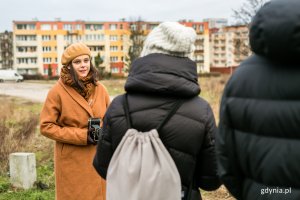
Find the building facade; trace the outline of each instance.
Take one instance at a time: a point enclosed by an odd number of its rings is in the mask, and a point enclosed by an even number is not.
[[[161,22],[148,22],[142,21],[132,22],[128,22],[124,20],[116,22],[84,21],[65,21],[57,20],[55,21],[13,21],[13,28],[12,41],[13,51],[10,55],[14,54],[13,59],[10,63],[14,63],[13,67],[21,74],[40,74],[44,76],[58,76],[61,68],[61,56],[65,48],[69,45],[75,42],[83,42],[91,49],[92,57],[92,62],[96,67],[102,71],[109,72],[117,76],[124,76],[128,70],[132,58],[137,58],[142,48],[143,42],[150,31]],[[196,48],[193,57],[197,65],[197,73],[203,73],[210,72],[211,69],[220,68],[234,67],[250,55],[248,36],[248,27],[244,26],[222,26],[228,22],[220,19],[217,28],[209,28],[212,20],[204,22],[196,22],[183,20],[178,22],[184,25],[195,29],[197,36],[195,44]],[[101,61],[99,63],[99,56]]]
[[[218,29],[210,29],[210,63],[212,71],[218,71],[218,68],[231,68],[233,69],[239,65],[241,61],[242,61],[252,54],[250,50],[248,37],[249,31],[247,26],[228,26]]]
[[[202,20],[204,21],[202,22],[208,22],[209,29],[217,28],[221,28],[227,26],[228,26],[228,20],[225,18],[207,18]]]
[[[188,22],[184,21],[180,22],[187,27],[192,27],[196,32],[197,33],[197,37],[195,43],[195,49],[194,53],[193,58],[196,63],[197,67],[197,72],[200,73],[206,73],[210,71],[210,63],[209,65],[210,59],[210,55],[209,50],[210,52],[209,43],[209,27],[207,22],[194,22],[190,21]]]
[[[0,33],[0,69],[12,69],[13,67],[13,33],[11,32],[6,31],[2,33]]]
[[[61,67],[61,56],[65,48],[69,45],[75,42],[84,42],[91,50],[92,58],[92,62],[94,65],[94,58],[99,55],[100,55],[102,62],[98,67],[102,67],[106,71],[110,71],[114,72],[117,70],[112,66],[116,63],[118,63],[118,67],[123,62],[129,48],[130,42],[129,43],[130,33],[127,22],[99,22],[77,21],[14,21],[13,26],[13,36],[14,40],[13,47],[15,53],[14,60],[16,69],[23,74],[38,74],[55,76],[59,74]]]

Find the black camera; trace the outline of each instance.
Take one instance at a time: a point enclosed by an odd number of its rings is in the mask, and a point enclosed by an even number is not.
[[[102,128],[100,127],[101,119],[99,118],[89,118],[88,121],[89,136],[96,142],[98,141],[100,136],[102,133]]]

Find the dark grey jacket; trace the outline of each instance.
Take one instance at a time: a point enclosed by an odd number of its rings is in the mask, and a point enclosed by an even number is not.
[[[193,199],[200,199],[198,187],[208,190],[212,190],[217,189],[220,185],[219,179],[216,174],[216,168],[214,142],[214,136],[216,129],[214,117],[211,108],[207,102],[199,97],[200,89],[197,80],[196,66],[194,62],[187,58],[182,58],[159,54],[150,54],[150,55],[137,59],[133,64],[132,68],[125,86],[128,96],[129,109],[132,120],[133,127],[141,131],[148,131],[157,127],[168,112],[178,100],[184,99],[184,102],[175,114],[162,129],[159,134],[162,141],[168,150],[174,160],[180,174],[183,187],[188,187],[193,180]],[[121,140],[127,129],[126,119],[123,106],[124,94],[115,98],[109,107],[104,120],[104,139],[98,146],[97,153],[94,160],[94,165],[99,174],[104,178],[106,177],[107,168],[113,153]]]
[[[300,0],[274,0],[261,9],[253,20],[250,32],[251,47],[255,54],[240,65],[227,84],[223,96],[221,105],[219,130],[217,136],[217,146],[218,170],[223,182],[230,192],[238,199],[252,200],[257,199],[283,199],[296,200],[300,199],[300,170],[299,166],[300,160],[300,85],[300,4]]]

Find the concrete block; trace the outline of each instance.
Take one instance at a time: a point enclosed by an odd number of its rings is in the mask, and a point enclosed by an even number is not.
[[[36,179],[36,163],[35,154],[33,153],[29,153],[20,152],[16,153],[13,153],[9,155],[9,159],[10,177],[10,183],[15,187],[26,189],[32,188]]]

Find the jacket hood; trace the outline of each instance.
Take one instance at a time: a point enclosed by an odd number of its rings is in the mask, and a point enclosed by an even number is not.
[[[276,60],[287,62],[295,62],[299,63],[300,47],[300,0],[273,0],[263,6],[254,17],[251,24],[250,31],[250,44],[253,52],[260,55]]]
[[[143,93],[173,96],[186,97],[191,97],[196,96],[200,94],[200,88],[198,82],[196,63],[188,58],[184,58],[154,53],[156,54],[150,54],[144,57],[142,57],[134,61],[125,86],[125,90],[130,93]]]

